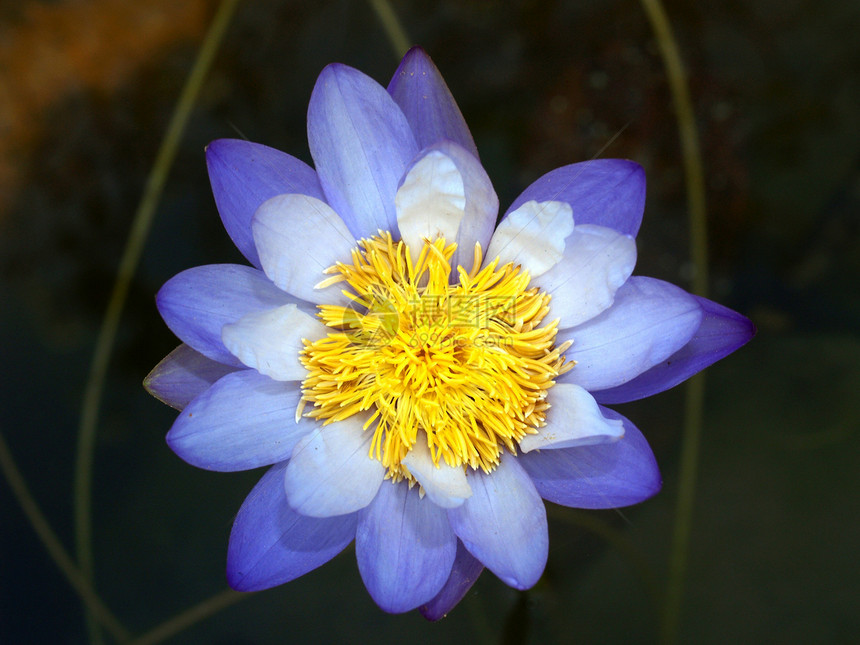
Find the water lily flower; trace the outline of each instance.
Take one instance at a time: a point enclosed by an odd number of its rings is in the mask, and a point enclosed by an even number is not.
[[[632,161],[604,159],[572,164],[543,175],[515,199],[497,224],[498,200],[461,114],[439,72],[423,50],[409,51],[386,89],[356,69],[335,63],[323,69],[312,92],[308,114],[308,141],[315,168],[270,147],[239,140],[216,140],[205,150],[212,188],[225,229],[251,266],[224,264],[191,268],[170,279],[157,294],[157,306],[167,325],[183,342],[146,377],[150,393],[181,411],[166,438],[170,447],[191,465],[220,472],[270,467],[244,502],[235,520],[228,546],[227,575],[232,588],[251,592],[288,582],[327,562],[354,541],[359,573],[374,601],[386,612],[419,611],[436,620],[455,607],[485,567],[513,588],[528,589],[540,579],[549,553],[545,500],[576,508],[612,508],[637,503],[657,493],[662,481],[649,443],[629,420],[604,405],[643,398],[672,387],[745,343],[754,329],[741,315],[660,280],[632,275],[645,194],[644,171]]]

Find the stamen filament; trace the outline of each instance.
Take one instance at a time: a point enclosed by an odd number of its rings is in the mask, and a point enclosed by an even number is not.
[[[320,305],[318,316],[331,331],[327,337],[306,343],[299,358],[308,371],[296,415],[319,419],[325,424],[343,420],[361,411],[372,411],[363,428],[374,433],[368,454],[385,465],[389,479],[415,481],[402,463],[419,436],[426,438],[432,462],[492,471],[504,449],[515,453],[519,439],[545,425],[546,395],[558,376],[573,366],[562,357],[570,342],[555,347],[558,320],[542,325],[551,296],[529,285],[529,274],[520,267],[494,259],[484,267],[482,246],[476,243],[471,271],[457,266],[458,283],[451,284],[451,260],[458,246],[441,238],[425,240],[414,261],[409,247],[383,232],[361,241],[351,254],[351,263],[338,263],[323,272],[329,276],[316,286],[322,288],[344,282],[351,305]]]

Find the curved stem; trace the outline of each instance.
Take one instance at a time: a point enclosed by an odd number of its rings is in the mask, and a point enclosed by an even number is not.
[[[678,48],[668,18],[660,0],[641,0],[656,38],[664,64],[677,117],[686,183],[690,233],[690,253],[694,269],[692,283],[693,293],[706,296],[708,285],[708,261],[706,213],[703,166],[692,104]],[[692,522],[705,389],[704,374],[699,374],[688,382],[686,391],[684,432],[682,440],[679,474],[679,488],[669,567],[669,576],[661,626],[661,641],[665,643],[677,642]]]
[[[660,0],[641,0],[654,32],[659,48],[667,76],[677,119],[687,193],[687,200],[690,234],[690,251],[693,268],[692,289],[694,293],[705,296],[708,289],[708,260],[707,223],[703,165],[692,102],[678,47],[667,16]]]
[[[129,645],[155,645],[173,636],[200,621],[243,599],[252,595],[248,593],[241,593],[228,589],[203,601],[159,625],[155,628],[133,640]]]
[[[55,533],[30,492],[15,462],[2,434],[0,432],[0,467],[14,495],[38,537],[52,559],[82,600],[89,613],[116,641],[125,642],[130,638],[127,630],[102,602],[93,589],[88,579],[81,573]]]
[[[81,418],[79,426],[74,485],[74,514],[77,557],[82,575],[92,585],[93,575],[92,531],[91,517],[92,467],[98,414],[109,362],[127,295],[152,223],[157,205],[183,133],[205,77],[239,0],[222,0],[211,24],[174,110],[133,221],[104,318],[97,339],[83,397]],[[97,626],[88,619],[91,640],[98,642],[100,638]]]
[[[400,23],[395,12],[387,0],[368,0],[371,6],[376,13],[388,37],[398,61],[404,56],[410,47],[410,41],[404,29]]]

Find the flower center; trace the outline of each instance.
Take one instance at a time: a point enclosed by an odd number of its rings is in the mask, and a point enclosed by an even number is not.
[[[498,268],[498,258],[481,269],[482,252],[477,244],[473,269],[457,268],[459,282],[452,285],[450,260],[458,246],[441,238],[426,241],[414,261],[408,246],[381,232],[378,236],[361,240],[348,263],[338,263],[324,271],[332,276],[318,284],[319,288],[345,281],[352,289],[350,306],[320,305],[318,316],[334,331],[316,342],[307,341],[299,359],[309,372],[303,383],[299,415],[308,403],[314,406],[305,415],[330,424],[362,411],[371,411],[365,430],[376,424],[369,454],[387,467],[389,478],[413,480],[402,461],[418,440],[426,441],[436,466],[442,458],[449,466],[465,466],[490,472],[498,463],[503,448],[515,453],[518,440],[545,424],[547,391],[568,367],[562,354],[570,344],[554,347],[558,320],[539,326],[548,311],[549,295],[530,285],[528,273],[510,263]]]

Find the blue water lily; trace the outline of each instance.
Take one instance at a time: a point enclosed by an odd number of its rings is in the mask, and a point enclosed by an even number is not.
[[[227,573],[231,587],[249,592],[285,583],[321,566],[354,541],[359,572],[372,598],[387,612],[420,611],[435,620],[454,608],[486,566],[509,586],[524,590],[538,582],[547,561],[548,533],[544,500],[579,508],[613,508],[637,503],[657,493],[662,481],[649,443],[630,421],[604,405],[638,399],[668,389],[744,344],[755,331],[747,318],[663,281],[632,275],[645,195],[644,171],[632,161],[603,159],[564,166],[537,179],[498,220],[498,201],[462,115],[441,76],[424,51],[408,51],[387,89],[353,68],[337,64],[324,68],[311,94],[307,135],[315,168],[267,146],[238,140],[216,140],[205,150],[213,191],[225,229],[250,264],[193,267],[169,280],[157,294],[158,310],[182,343],[145,380],[150,393],[181,411],[166,439],[172,449],[189,464],[222,472],[270,466],[238,512],[229,541]]]

